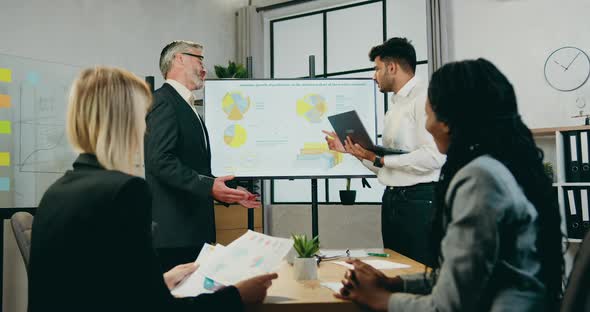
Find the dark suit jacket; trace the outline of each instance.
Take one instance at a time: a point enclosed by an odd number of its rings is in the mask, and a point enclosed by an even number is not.
[[[32,233],[29,279],[29,312],[45,311],[204,311],[215,308],[225,311],[242,310],[240,295],[234,286],[227,287],[213,294],[181,299],[173,298],[166,286],[152,246],[151,235],[150,192],[145,180],[116,171],[102,169],[94,155],[81,154],[75,162],[73,171],[69,171],[52,185],[43,196],[35,216]]]
[[[196,115],[186,102],[171,85],[166,83],[154,93],[154,104],[146,119],[147,127],[145,138],[145,157],[146,179],[153,194],[153,219],[159,225],[154,238],[155,247],[160,248],[189,247],[200,247],[206,242],[215,242],[215,218],[211,191],[213,183],[210,166],[211,161],[207,131],[204,124],[202,128]]]

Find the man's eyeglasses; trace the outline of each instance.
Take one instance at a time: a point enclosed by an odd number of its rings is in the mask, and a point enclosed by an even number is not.
[[[204,56],[202,55],[198,55],[186,52],[182,52],[181,54],[192,56],[197,58],[202,62],[204,58]]]

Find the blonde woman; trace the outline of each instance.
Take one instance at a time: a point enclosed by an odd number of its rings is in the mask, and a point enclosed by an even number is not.
[[[240,311],[245,304],[262,302],[275,274],[259,276],[222,289],[215,293],[191,298],[174,298],[168,291],[196,268],[192,263],[178,266],[162,275],[151,242],[151,198],[146,181],[136,175],[136,164],[142,155],[146,112],[152,100],[145,83],[127,71],[114,68],[99,67],[84,70],[72,86],[67,116],[67,133],[71,144],[80,154],[69,171],[49,188],[42,198],[34,220],[32,237],[29,288],[29,311],[196,311],[214,308],[226,311]]]

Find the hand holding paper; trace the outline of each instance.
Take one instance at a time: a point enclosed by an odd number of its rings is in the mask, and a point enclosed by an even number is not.
[[[276,274],[272,273],[277,270],[281,262],[293,245],[293,240],[268,236],[257,232],[249,231],[227,246],[215,247],[206,244],[197,258],[200,267],[172,291],[172,294],[178,297],[196,296],[202,293],[210,293],[225,285],[229,285],[256,284],[251,293],[245,294],[254,301],[262,295],[270,285],[272,279],[276,278]]]
[[[169,290],[171,290],[180,284],[181,280],[182,281],[191,274],[198,268],[198,263],[196,266],[193,262],[189,263],[178,265],[173,268],[164,274],[164,280]]]

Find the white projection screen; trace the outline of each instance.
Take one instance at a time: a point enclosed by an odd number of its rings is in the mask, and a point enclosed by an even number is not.
[[[233,175],[237,177],[278,178],[300,178],[357,176],[369,177],[374,175],[355,158],[347,154],[336,153],[329,150],[321,130],[333,130],[327,117],[334,114],[353,110],[357,111],[368,133],[376,140],[376,85],[372,79],[362,78],[340,79],[285,79],[245,80],[225,79],[205,81],[204,103],[205,121],[209,134],[212,157],[212,173],[217,176]]]

